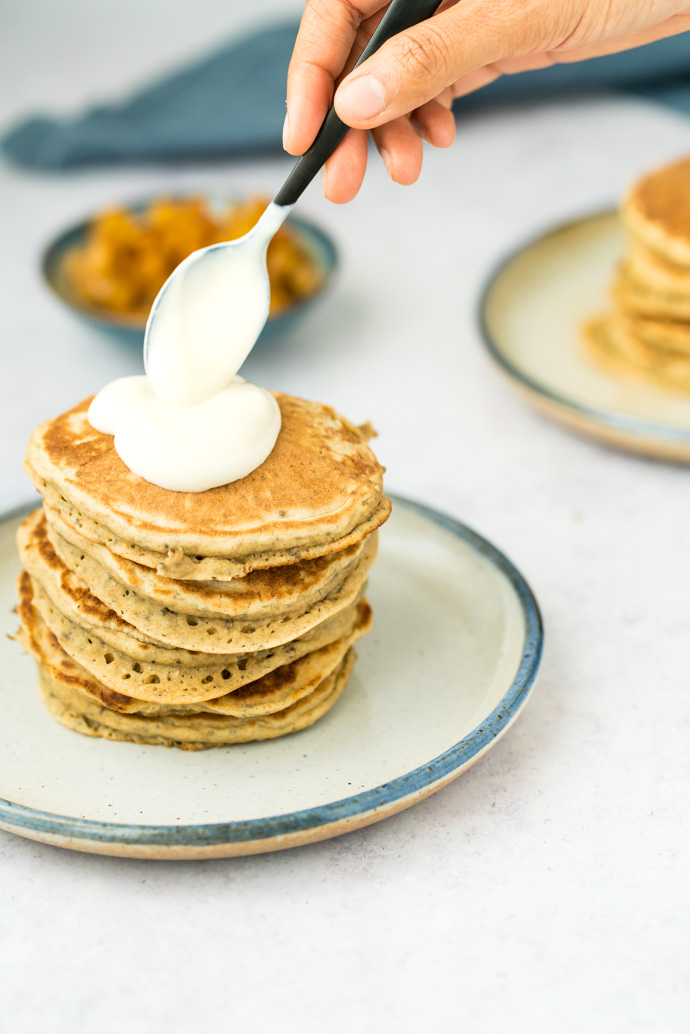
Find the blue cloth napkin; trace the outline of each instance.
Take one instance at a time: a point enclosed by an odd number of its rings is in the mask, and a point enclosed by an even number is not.
[[[141,161],[189,160],[279,151],[281,147],[287,69],[298,25],[292,21],[254,32],[233,42],[209,56],[141,90],[123,102],[96,107],[71,118],[32,117],[12,127],[0,141],[3,152],[10,160],[35,169],[57,170],[92,164]],[[517,103],[605,89],[626,89],[642,94],[690,114],[690,32],[613,56],[502,78],[486,88],[456,102],[456,114],[504,103]]]

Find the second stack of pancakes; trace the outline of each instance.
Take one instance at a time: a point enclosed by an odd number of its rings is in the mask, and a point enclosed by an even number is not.
[[[626,196],[621,209],[621,218],[627,234],[626,251],[616,273],[611,292],[613,306],[610,311],[589,321],[585,326],[585,338],[589,351],[597,361],[612,372],[632,374],[651,383],[685,392],[690,390],[690,159],[684,159],[655,171],[641,179]]]
[[[65,725],[89,735],[194,749],[279,736],[311,725],[336,702],[354,665],[353,644],[370,628],[371,612],[363,594],[377,547],[376,531],[391,509],[382,489],[382,470],[367,443],[370,430],[352,426],[327,406],[277,394],[283,425],[271,457],[246,479],[202,493],[167,492],[135,476],[120,461],[110,437],[94,430],[87,421],[88,401],[42,426],[32,436],[25,465],[45,504],[21,525],[18,544],[24,567],[19,586],[22,643],[38,662],[41,692],[50,712]]]

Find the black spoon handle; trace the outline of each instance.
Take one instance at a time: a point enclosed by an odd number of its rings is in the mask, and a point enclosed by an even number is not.
[[[298,160],[274,200],[278,206],[293,205],[347,133],[350,127],[343,123],[331,107],[312,145]],[[440,0],[393,0],[355,66],[356,68],[391,37],[430,17],[439,6]]]

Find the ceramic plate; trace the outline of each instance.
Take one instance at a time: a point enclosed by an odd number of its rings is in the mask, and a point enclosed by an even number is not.
[[[89,305],[76,294],[64,272],[63,263],[66,253],[84,245],[92,216],[64,231],[48,245],[42,257],[41,266],[44,281],[52,291],[74,314],[100,329],[115,333],[119,338],[138,347],[142,347],[146,319],[139,315],[129,315]],[[317,290],[303,297],[270,317],[260,336],[260,341],[265,344],[292,330],[315,300],[321,296],[333,278],[338,262],[337,250],[333,241],[324,231],[307,221],[290,215],[289,224],[321,273],[321,283]],[[124,207],[135,212],[143,212],[153,199],[127,203]],[[208,198],[213,207],[224,208],[235,199]]]
[[[26,837],[69,848],[105,854],[151,858],[204,858],[266,852],[332,837],[378,821],[423,799],[455,778],[491,748],[523,708],[537,672],[543,643],[538,605],[523,578],[503,555],[478,535],[442,513],[396,498],[392,517],[382,530],[379,557],[372,573],[369,596],[376,616],[372,633],[358,645],[359,660],[345,693],[331,711],[310,729],[274,741],[194,752],[92,739],[63,728],[49,717],[38,698],[35,666],[16,643],[0,635],[1,689],[0,827]],[[7,633],[15,631],[14,580],[19,568],[13,534],[22,516],[14,515],[0,524],[0,611]]]
[[[619,379],[597,368],[581,347],[578,329],[584,318],[607,308],[607,290],[623,247],[623,232],[615,211],[608,211],[565,224],[528,243],[504,261],[490,279],[481,299],[480,320],[485,342],[495,360],[517,388],[540,410],[574,429],[618,447],[663,458],[690,462],[690,398],[631,379]]]

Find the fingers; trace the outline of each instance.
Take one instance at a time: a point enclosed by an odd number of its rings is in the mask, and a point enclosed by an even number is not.
[[[455,132],[455,124],[450,108],[451,97],[444,96],[425,105],[410,118],[403,117],[374,130],[372,136],[391,179],[402,185],[410,185],[416,181],[421,171],[423,158],[422,138],[437,147],[451,146]],[[346,203],[353,199],[359,190],[365,174],[367,157],[366,145],[367,133],[352,130],[327,162],[324,172],[324,197],[336,203]]]
[[[519,4],[507,3],[503,0],[460,0],[462,1],[390,40],[357,69],[345,78],[336,91],[335,104],[339,117],[348,124],[360,128],[372,129],[420,107],[467,74],[503,58],[550,49],[574,29],[579,3],[554,4],[548,0],[526,0]],[[570,15],[570,21],[564,20],[563,9]]]
[[[291,155],[301,155],[306,151],[313,141],[331,105],[332,86],[321,70],[307,62],[299,65],[297,70],[289,74],[288,81],[287,108],[283,130],[283,147]]]
[[[453,83],[462,82],[461,92],[468,92],[488,81],[480,70],[493,66],[494,73],[510,72],[560,61],[575,60],[629,48],[686,30],[690,21],[687,0],[648,0],[644,3],[632,3],[628,0],[610,0],[600,4],[585,0],[520,0],[519,4],[502,0],[461,0],[431,18],[392,38],[364,63],[343,79],[335,94],[335,109],[342,120],[355,128],[372,129],[419,108]]]
[[[451,111],[452,93],[448,90],[438,98],[429,102],[413,112],[411,118],[412,124],[423,140],[437,148],[446,148],[452,145],[455,138],[455,120]]]
[[[323,192],[326,199],[338,204],[343,204],[353,200],[360,188],[365,175],[367,160],[367,132],[354,130],[349,133],[327,161],[323,177]],[[371,134],[392,180],[404,185],[411,185],[418,178],[422,165],[422,142],[407,118],[400,118]],[[440,110],[449,113],[439,104]]]
[[[489,84],[499,78],[502,73],[495,67],[490,65],[471,71],[457,80],[452,87],[453,96],[457,98],[461,97],[476,91]]]
[[[416,181],[421,171],[423,155],[423,147],[421,139],[407,118],[400,118],[377,129],[371,134],[391,179],[403,185],[410,185]]]
[[[334,83],[344,68],[356,43],[360,54],[369,36],[360,42],[360,25],[381,7],[380,0],[307,0],[288,71],[287,88],[287,111],[283,141],[285,149],[292,154],[302,154],[311,144],[332,102]]]
[[[368,133],[354,130],[349,132],[327,161],[323,173],[323,192],[326,199],[338,204],[343,204],[352,200],[360,189],[366,170]]]
[[[456,96],[471,92],[502,74],[614,52],[687,30],[690,20],[685,0],[655,0],[631,5],[630,0],[609,0],[601,9],[607,17],[592,17],[590,0],[520,0],[519,4],[500,0],[444,0],[435,16],[390,40],[361,67],[346,75],[335,93],[336,111],[347,124],[359,129],[373,129],[415,111],[420,133],[437,146],[445,146],[453,130],[449,120],[425,106],[454,83]],[[333,85],[344,71],[348,73],[384,10],[380,0],[308,0],[289,70],[285,148],[293,154],[302,154],[312,142],[333,99]]]

